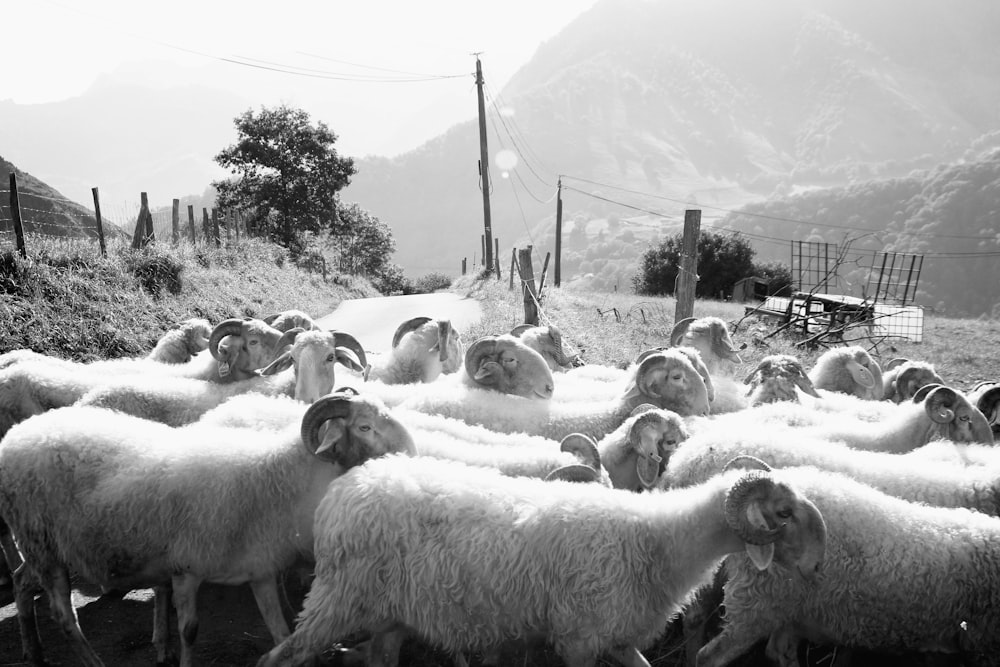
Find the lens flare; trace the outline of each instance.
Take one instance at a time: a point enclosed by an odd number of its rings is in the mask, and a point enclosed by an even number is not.
[[[501,149],[495,156],[495,163],[498,168],[503,171],[509,171],[515,168],[518,163],[518,157],[512,150],[506,149]]]

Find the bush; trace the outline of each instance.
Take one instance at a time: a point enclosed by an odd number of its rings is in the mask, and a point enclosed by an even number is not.
[[[765,279],[768,283],[767,294],[777,296],[790,297],[793,291],[794,283],[789,265],[776,261],[770,261],[759,264],[755,264],[753,274]]]
[[[160,296],[163,290],[175,295],[181,292],[181,273],[184,267],[176,258],[160,250],[154,244],[139,250],[123,250],[123,261],[130,271],[148,293],[154,296]]]
[[[718,234],[704,231],[699,237],[697,247],[698,254],[697,267],[698,279],[695,296],[705,298],[718,298],[720,294],[729,294],[737,281],[752,274],[754,267],[752,260],[755,252],[751,245],[737,233],[729,234]],[[675,284],[679,268],[683,234],[678,234],[667,238],[658,245],[650,247],[642,256],[639,273],[632,277],[633,285],[637,293],[647,295],[672,295],[675,290]]]
[[[406,278],[401,267],[394,264],[390,264],[370,280],[372,284],[382,295],[403,294],[412,294],[414,290],[412,283]]]
[[[452,278],[442,273],[434,272],[417,278],[413,285],[413,292],[418,294],[431,293],[437,290],[450,288],[452,284]]]

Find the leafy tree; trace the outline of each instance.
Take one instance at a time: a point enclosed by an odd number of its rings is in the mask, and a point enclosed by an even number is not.
[[[396,247],[390,227],[353,202],[341,211],[337,221],[331,227],[331,234],[339,248],[341,270],[374,278],[385,272],[391,266],[389,260]]]
[[[791,296],[794,285],[790,267],[786,264],[776,261],[758,263],[754,265],[753,275],[766,279],[768,283],[767,294],[781,296]]]
[[[350,177],[356,173],[353,159],[340,157],[334,147],[337,137],[322,121],[312,124],[308,112],[282,105],[275,108],[262,107],[257,115],[250,109],[234,120],[239,140],[215,156],[216,163],[236,173],[236,178],[214,182],[220,206],[246,209],[252,212],[251,227],[294,253],[302,248],[302,232],[314,232],[335,224],[337,216],[337,193],[350,183]]]
[[[755,252],[749,242],[737,233],[727,235],[704,232],[699,237],[697,247],[698,255],[697,266],[698,280],[695,294],[699,297],[717,298],[720,294],[729,294],[735,281],[753,274],[753,259]],[[667,238],[658,245],[652,246],[643,254],[639,272],[631,279],[637,293],[654,295],[673,294],[680,263],[683,234],[678,234]]]

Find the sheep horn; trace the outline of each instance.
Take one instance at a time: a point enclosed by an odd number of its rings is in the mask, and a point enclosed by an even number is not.
[[[526,323],[515,326],[510,332],[510,334],[516,337],[520,337],[527,331],[534,327],[529,324]]]
[[[676,322],[672,330],[669,338],[671,346],[678,346],[692,323],[698,318],[690,317]]]
[[[644,436],[651,421],[665,421],[660,412],[648,412],[634,420],[628,429],[627,438],[628,444],[636,454],[635,464],[636,474],[644,490],[652,490],[666,465],[662,455],[658,436],[653,439]]]
[[[920,387],[913,395],[911,399],[913,403],[919,403],[923,402],[931,391],[939,387],[943,387],[944,385],[937,383],[932,383]]]
[[[219,323],[213,330],[209,338],[208,348],[214,359],[219,360],[218,345],[225,336],[230,335],[242,335],[244,320],[237,318],[231,318]]]
[[[335,448],[341,439],[332,440],[329,433],[321,441],[319,437],[320,427],[327,421],[339,418],[343,419],[350,415],[352,395],[334,393],[323,397],[311,404],[302,417],[300,433],[303,444],[309,452],[318,458],[333,463],[338,463],[338,458]]]
[[[273,323],[277,320],[281,313],[276,313],[263,318],[262,321],[269,325],[273,325]]]
[[[727,471],[741,467],[745,468],[749,466],[743,464],[749,464],[757,469],[767,472],[771,472],[773,468],[760,458],[745,454],[736,456],[729,460],[722,470]]]
[[[340,331],[333,331],[335,347],[343,347],[351,351],[356,355],[362,369],[368,366],[365,352],[359,341],[352,335],[346,332]]]
[[[567,366],[572,364],[573,360],[567,356],[563,347],[561,331],[554,325],[548,325],[549,336],[553,342],[556,351],[556,355],[555,359],[558,364],[562,366]]]
[[[587,465],[581,464],[570,464],[556,469],[550,472],[545,478],[546,481],[563,481],[589,483],[599,481],[600,477],[599,472]]]
[[[849,359],[845,365],[847,369],[856,383],[865,389],[871,389],[875,384],[875,379],[873,373],[863,365],[854,359]]]
[[[918,386],[913,386],[915,382],[926,370],[918,366],[911,366],[901,371],[896,378],[896,393],[900,396],[902,400],[909,400],[921,388]]]
[[[483,336],[472,343],[468,348],[465,355],[465,368],[470,378],[480,384],[480,367],[486,358],[495,353],[497,346],[497,336]]]
[[[629,416],[630,417],[634,417],[640,414],[653,410],[660,409],[656,407],[658,406],[648,403],[642,403],[633,408]]]
[[[884,366],[883,370],[887,371],[891,370],[908,362],[910,360],[906,358],[893,358]]]
[[[924,400],[925,411],[932,421],[939,424],[945,424],[954,421],[955,417],[954,405],[958,399],[957,392],[952,388],[945,386],[937,386],[929,392]]]
[[[584,464],[589,466],[593,469],[599,471],[601,468],[600,454],[596,444],[589,436],[581,433],[571,433],[563,438],[560,445],[560,451],[570,453],[577,457]]]
[[[723,324],[716,322],[712,329],[712,349],[714,353],[720,357],[727,359],[736,363],[742,363],[742,359],[739,355],[737,348],[735,348],[730,338],[729,333]]]
[[[978,382],[974,385],[970,391],[970,394],[976,392],[984,387],[995,385],[1000,385],[1000,383],[993,381],[986,380]]]
[[[771,360],[765,357],[758,364],[746,377],[743,381],[744,384],[750,384],[758,374],[763,374],[771,370],[773,364]]]
[[[725,505],[725,513],[727,524],[744,542],[753,545],[764,545],[772,543],[777,540],[784,528],[784,523],[773,529],[762,528],[752,525],[747,515],[748,506],[755,497],[772,489],[774,485],[774,481],[766,471],[754,470],[748,472],[735,482],[726,494]]]
[[[670,348],[664,347],[657,347],[655,348],[648,349],[639,353],[633,362],[633,364],[638,365],[642,363],[646,359],[650,356],[656,354]]]
[[[821,398],[821,395],[818,393],[813,384],[802,368],[801,365],[796,362],[795,368],[794,381],[796,385],[804,392],[816,398]]]
[[[1000,383],[988,388],[979,395],[976,401],[976,406],[986,417],[992,428],[996,430],[998,425],[1000,425]]]
[[[408,320],[398,326],[393,336],[391,347],[396,348],[404,335],[419,328],[432,320],[428,317],[416,317]]]

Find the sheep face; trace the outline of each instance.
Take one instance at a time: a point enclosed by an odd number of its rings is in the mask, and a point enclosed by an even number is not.
[[[431,382],[442,374],[449,374],[458,370],[462,365],[464,348],[459,332],[452,327],[450,320],[435,320],[428,317],[418,317],[406,321],[397,328],[392,341],[392,347],[396,356],[408,358],[419,362],[421,373],[420,382]]]
[[[635,377],[631,380],[624,397],[626,407],[630,410],[644,403],[649,403],[663,409],[672,410],[682,416],[706,415],[710,412],[709,394],[704,378],[695,368],[687,354],[673,349],[669,349],[649,354],[637,366]]]
[[[790,355],[770,355],[763,358],[755,369],[744,379],[744,383],[749,385],[750,406],[773,402],[786,401],[798,402],[797,388],[818,399],[819,395],[806,375],[799,360]]]
[[[180,328],[184,333],[184,338],[187,351],[190,356],[194,356],[207,349],[212,328],[207,320],[200,318],[193,318],[181,323]]]
[[[688,433],[680,416],[670,410],[662,410],[650,405],[643,405],[636,408],[623,425],[625,436],[623,443],[614,442],[601,459],[614,487],[636,491],[653,489],[662,474],[670,457],[681,442],[688,438]]]
[[[472,382],[481,387],[528,398],[539,399],[550,399],[555,388],[552,373],[542,356],[515,337],[508,335],[482,337],[469,346],[465,356],[465,369]]]
[[[883,380],[882,369],[866,350],[859,346],[831,349],[820,356],[809,376],[814,388],[847,394],[870,400],[881,400],[883,393]]]
[[[933,384],[946,384],[931,365],[924,362],[914,361],[905,361],[901,364],[894,367],[894,371],[886,383],[886,394],[890,396],[894,402],[899,403],[911,400],[921,388]]]
[[[391,453],[416,455],[417,451],[412,436],[404,425],[390,413],[384,404],[376,397],[358,395],[348,391],[327,395],[312,405],[302,420],[302,442],[317,457],[346,469],[359,465],[370,459]]]
[[[929,391],[922,402],[927,415],[935,426],[937,433],[941,438],[955,442],[973,442],[993,445],[995,441],[991,426],[985,415],[962,394],[947,386],[937,386]]]
[[[731,338],[727,325],[720,317],[704,317],[702,318],[687,318],[677,323],[671,333],[670,341],[672,347],[689,346],[698,350],[706,364],[717,370],[721,361],[728,361],[734,363],[743,363],[738,351]]]
[[[291,329],[286,335],[294,336],[293,346],[260,371],[261,375],[271,375],[291,367],[295,368],[295,398],[300,401],[311,403],[332,391],[335,383],[335,365],[339,363],[356,371],[363,371],[366,360],[365,353],[359,342],[352,336],[343,332],[315,330],[304,332],[300,329]]]
[[[214,358],[218,360],[218,377],[220,381],[227,382],[249,379],[255,375],[255,371],[269,364],[286,345],[290,344],[295,335],[289,336],[260,320],[249,318],[242,320],[234,318],[225,321],[216,326],[209,339],[208,349]]]

